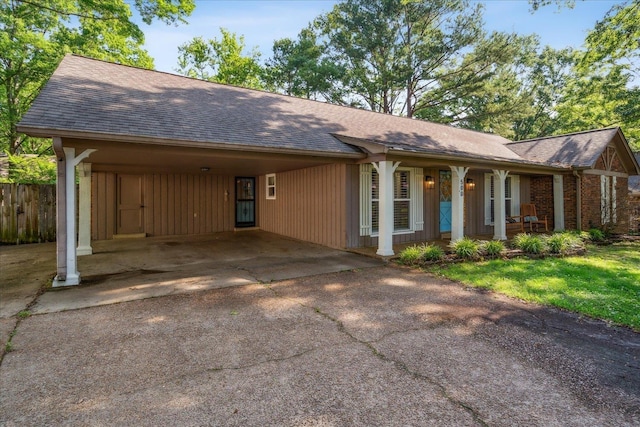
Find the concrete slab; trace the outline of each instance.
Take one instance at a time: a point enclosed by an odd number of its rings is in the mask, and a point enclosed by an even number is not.
[[[32,313],[39,314],[97,306],[175,294],[301,277],[311,275],[378,266],[384,264],[381,260],[282,237],[274,234],[255,230],[231,233],[220,233],[204,236],[189,236],[136,239],[123,239],[93,242],[93,255],[80,257],[78,265],[82,281],[80,286],[49,289],[29,308]],[[33,298],[34,287],[25,287],[24,298],[8,303],[12,308],[6,311],[12,315],[23,309]],[[45,258],[55,256],[55,247],[40,252],[41,264],[49,269],[45,277],[51,277],[55,272],[55,262]],[[43,269],[38,269],[39,274],[44,274]],[[41,284],[43,280],[33,282]]]

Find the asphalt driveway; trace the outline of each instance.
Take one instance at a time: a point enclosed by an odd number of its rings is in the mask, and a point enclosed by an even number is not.
[[[88,308],[34,315],[20,321],[12,341],[14,350],[6,354],[0,367],[0,425],[261,425],[365,426],[376,425],[607,426],[640,425],[640,340],[637,334],[599,322],[473,290],[439,278],[393,266],[378,266],[279,281],[241,285]]]

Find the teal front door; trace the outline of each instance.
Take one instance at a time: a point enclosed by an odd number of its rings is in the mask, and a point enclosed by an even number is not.
[[[255,178],[251,177],[236,177],[236,208],[235,227],[251,227],[255,226]]]
[[[439,214],[440,233],[451,232],[452,210],[451,202],[452,188],[452,182],[451,171],[441,170],[439,173],[439,209],[440,215]]]

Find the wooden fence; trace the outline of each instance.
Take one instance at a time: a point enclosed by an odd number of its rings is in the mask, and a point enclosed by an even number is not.
[[[56,194],[55,185],[21,184],[0,184],[0,242],[11,244],[55,241],[56,235]]]

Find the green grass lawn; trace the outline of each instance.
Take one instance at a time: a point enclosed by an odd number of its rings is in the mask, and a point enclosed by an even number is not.
[[[519,299],[562,308],[612,322],[616,324],[629,326],[635,330],[640,332],[640,243],[625,242],[607,246],[589,246],[586,256],[574,256],[562,258],[494,260],[476,263],[469,262],[449,265],[428,267],[429,271],[463,283],[467,285],[489,289]]]

